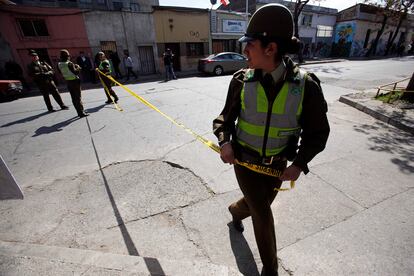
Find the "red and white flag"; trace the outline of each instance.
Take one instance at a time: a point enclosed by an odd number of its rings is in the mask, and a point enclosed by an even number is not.
[[[230,0],[220,0],[221,4],[225,5],[226,7],[229,3],[230,5]]]

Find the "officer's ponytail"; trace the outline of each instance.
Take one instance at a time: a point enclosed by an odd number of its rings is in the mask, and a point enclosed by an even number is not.
[[[286,48],[286,53],[291,54],[296,54],[298,53],[300,49],[301,41],[297,38],[294,35],[289,42],[286,44],[288,44]]]
[[[267,47],[268,43],[274,42],[277,44],[278,48],[277,53],[275,57],[275,62],[282,60],[285,55],[288,54],[296,54],[298,53],[300,49],[301,41],[297,38],[294,36],[289,40],[285,40],[278,38],[261,38],[260,40],[263,48]]]

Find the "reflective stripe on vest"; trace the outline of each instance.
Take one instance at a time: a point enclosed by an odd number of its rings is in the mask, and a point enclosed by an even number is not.
[[[101,61],[99,66],[99,70],[104,71],[104,70],[108,70],[108,71],[104,73],[107,74],[111,74],[112,72],[112,66],[109,60],[106,59],[106,60]]]
[[[65,80],[74,80],[78,78],[72,71],[71,72],[68,66],[69,62],[69,61],[65,61],[67,62],[60,62],[59,61],[58,66]]]
[[[241,111],[238,119],[236,132],[237,140],[241,145],[254,150],[262,156],[270,156],[278,154],[287,146],[290,136],[299,136],[301,129],[298,120],[302,111],[302,105],[306,75],[305,71],[300,70],[298,77],[298,82],[285,82],[274,101],[271,112],[268,136],[265,153],[262,152],[268,111],[268,100],[265,92],[260,82],[246,82],[241,92]]]

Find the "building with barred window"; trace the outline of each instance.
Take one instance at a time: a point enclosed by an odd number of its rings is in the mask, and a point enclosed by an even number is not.
[[[158,63],[163,69],[163,54],[167,48],[171,49],[174,56],[173,65],[175,71],[186,71],[197,70],[198,60],[208,55],[209,51],[210,32],[209,9],[202,9],[178,7],[160,6],[154,6],[154,12],[153,14],[154,20],[156,41],[158,50]]]
[[[80,50],[90,54],[90,47],[81,9],[37,7],[14,5],[0,5],[0,31],[1,35],[0,44],[1,53],[0,58],[0,68],[9,60],[13,60],[21,66],[27,78],[26,67],[31,61],[29,54],[29,50],[34,49],[38,54],[40,59],[47,62],[56,68],[60,55],[59,53],[62,48],[68,49],[75,56]]]

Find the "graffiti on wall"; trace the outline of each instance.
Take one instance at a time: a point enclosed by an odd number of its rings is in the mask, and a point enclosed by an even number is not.
[[[356,31],[356,23],[354,22],[345,22],[343,23],[339,23],[336,28],[335,33],[334,42],[332,45],[332,55],[334,56],[349,57],[351,53],[351,49],[353,41]]]

